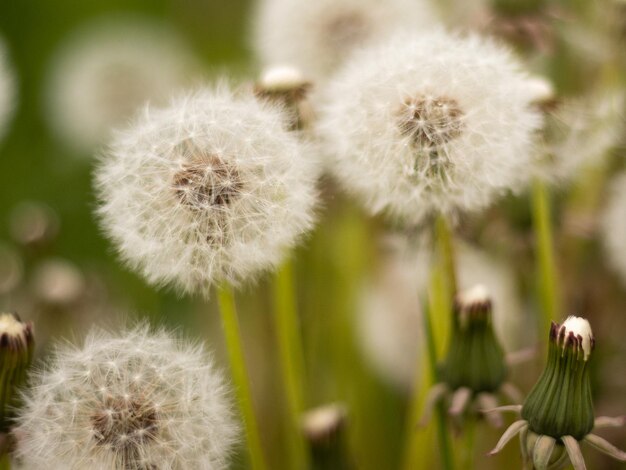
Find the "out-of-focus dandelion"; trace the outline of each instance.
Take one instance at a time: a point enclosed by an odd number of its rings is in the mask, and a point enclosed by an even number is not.
[[[0,139],[4,136],[8,122],[13,110],[16,90],[13,72],[9,64],[6,48],[4,41],[0,37]]]
[[[607,204],[603,211],[601,221],[601,234],[607,260],[621,277],[622,281],[626,286],[626,173],[622,173],[614,179],[611,185],[609,197]]]
[[[314,408],[303,414],[301,424],[304,434],[310,445],[312,453],[313,468],[319,469],[348,470],[355,468],[349,455],[347,437],[347,429],[349,422],[348,411],[345,405],[341,403],[331,403]]]
[[[314,224],[313,209],[316,199],[316,170],[297,137],[286,130],[280,108],[244,94],[237,96],[224,85],[215,90],[205,90],[175,99],[167,108],[155,110],[148,108],[128,130],[119,134],[101,161],[94,180],[101,204],[99,210],[103,228],[116,244],[124,260],[153,284],[172,284],[187,292],[199,292],[207,296],[213,284],[222,282],[239,283],[279,264],[287,250]]]
[[[173,92],[192,83],[200,68],[199,63],[187,46],[175,33],[164,26],[144,19],[108,19],[86,25],[69,37],[59,50],[51,66],[47,90],[48,120],[54,131],[71,147],[78,151],[89,152],[96,146],[105,142],[113,128],[125,124],[146,101],[158,104],[164,104]]]
[[[495,448],[491,451],[492,455],[498,452],[516,435],[520,434],[522,454],[525,466],[530,465],[538,470],[555,470],[567,466],[568,460],[576,470],[586,470],[579,442],[583,442],[618,460],[626,462],[626,454],[595,434],[591,434],[592,430],[608,427],[618,427],[624,424],[624,418],[594,417],[589,374],[589,358],[594,348],[595,342],[589,322],[581,317],[569,316],[562,325],[553,323],[550,330],[548,359],[544,372],[522,406],[504,407],[504,410],[521,412],[522,419],[515,422],[506,430]]]
[[[32,292],[38,302],[53,306],[69,306],[77,302],[85,292],[86,285],[85,280],[80,270],[70,262],[62,259],[50,259],[43,262],[37,266],[32,279]]]
[[[317,81],[325,78],[355,50],[367,44],[382,40],[398,30],[411,28],[422,29],[432,27],[437,21],[429,2],[410,0],[391,0],[383,2],[375,0],[319,0],[314,2],[305,0],[264,0],[259,4],[255,27],[254,44],[260,58],[264,65],[283,63],[292,64],[303,70],[306,75]]]
[[[625,143],[621,140],[626,120],[624,116],[626,101],[624,93],[620,91],[602,94],[594,93],[589,96],[565,101],[557,105],[554,111],[547,113],[545,131],[545,140],[547,159],[540,163],[538,170],[539,177],[568,182],[580,177],[583,171],[599,167],[605,162],[610,150]]]
[[[8,294],[18,287],[23,279],[24,269],[22,260],[19,254],[13,249],[7,245],[0,244],[0,296]]]
[[[425,245],[414,248],[398,238],[390,242],[377,277],[363,289],[357,324],[362,347],[367,360],[382,377],[408,391],[415,383],[418,370],[419,352],[424,344],[422,310],[427,297],[430,264],[432,255]],[[507,264],[483,251],[463,243],[456,243],[457,269],[459,288],[464,291],[477,284],[484,284],[489,291],[493,306],[493,326],[498,337],[503,339],[503,347],[510,353],[529,345],[528,338],[534,336],[525,331],[525,342],[521,337],[520,333],[524,318],[520,297],[516,287],[514,274]]]
[[[531,105],[535,98],[535,88],[529,85],[529,78],[509,51],[494,42],[471,35],[463,38],[439,30],[421,35],[400,34],[384,45],[371,48],[355,55],[318,97],[321,103],[319,129],[327,153],[333,157],[331,170],[347,190],[358,196],[372,213],[386,212],[407,223],[415,224],[434,213],[453,217],[459,212],[469,212],[483,209],[502,193],[519,188],[528,182],[531,176],[535,132],[541,127],[542,117]]]
[[[152,332],[147,326],[139,326],[118,335],[94,329],[80,347],[64,344],[58,347],[49,366],[34,373],[32,386],[24,395],[25,402],[14,434],[18,437],[17,454],[26,468],[47,468],[58,470],[71,468],[112,469],[219,469],[226,468],[233,445],[237,441],[238,427],[234,421],[224,380],[201,346],[187,343],[165,331]]]
[[[506,381],[508,373],[504,352],[499,341],[494,334],[491,315],[492,309],[492,302],[487,288],[481,285],[476,285],[471,288],[460,291],[455,300],[452,331],[449,345],[444,359],[441,364],[440,381],[430,391],[424,414],[423,423],[428,420],[435,405],[448,398],[446,405],[451,416],[460,420],[466,419],[486,408],[495,408],[499,400],[496,395],[501,394],[513,402],[522,398],[516,387]],[[492,425],[499,427],[502,423],[502,419],[497,413],[490,413],[485,416]]]
[[[21,245],[29,247],[37,247],[48,244],[55,239],[58,234],[60,226],[60,222],[57,213],[46,204],[36,201],[22,201],[14,207],[11,212],[9,225],[11,234],[14,240]]]

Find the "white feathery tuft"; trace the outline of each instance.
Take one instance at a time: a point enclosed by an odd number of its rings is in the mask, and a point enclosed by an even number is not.
[[[453,217],[458,212],[469,212],[483,209],[502,193],[524,187],[531,177],[536,133],[542,125],[542,116],[532,105],[536,94],[520,64],[509,51],[492,41],[473,35],[461,37],[438,30],[422,34],[399,34],[385,44],[355,54],[338,75],[311,101],[321,103],[318,131],[332,160],[330,170],[348,190],[358,196],[372,213],[384,212],[409,224],[419,223],[426,216],[439,212]]]
[[[151,468],[216,470],[226,468],[232,448],[238,437],[238,427],[231,412],[228,387],[201,346],[190,344],[163,330],[153,332],[143,324],[121,334],[115,334],[93,329],[81,347],[65,344],[58,347],[49,366],[34,373],[31,387],[26,393],[15,433],[18,437],[17,454],[26,468],[111,470],[116,469],[140,470]]]
[[[621,277],[623,285],[626,286],[626,171],[616,177],[611,184],[608,201],[602,213],[601,220],[601,236],[604,248],[605,257],[612,267]]]
[[[16,89],[14,75],[9,63],[5,44],[0,37],[0,138],[4,136],[9,119],[13,111],[15,98]]]
[[[559,332],[564,330],[566,339],[570,331],[576,337],[580,336],[582,339],[582,345],[585,360],[587,360],[591,352],[593,343],[593,333],[589,321],[585,318],[573,316],[569,316],[561,326]]]
[[[206,89],[175,99],[164,109],[147,108],[129,129],[119,134],[101,160],[95,176],[95,185],[100,201],[99,214],[103,228],[116,245],[123,259],[154,285],[172,284],[188,293],[199,292],[208,296],[212,284],[224,281],[239,283],[279,264],[288,250],[313,226],[316,191],[317,168],[306,146],[296,134],[285,129],[282,109],[277,105],[255,98],[251,92],[236,94],[223,84],[214,90]]]
[[[306,76],[318,81],[324,79],[355,50],[369,43],[380,41],[400,29],[422,29],[430,27],[437,22],[429,2],[422,0],[387,0],[383,2],[378,0],[262,0],[258,7],[255,26],[254,45],[263,64],[287,63],[295,65],[304,72]]]
[[[68,37],[55,56],[51,66],[46,92],[48,121],[55,132],[69,147],[90,154],[92,149],[106,142],[113,128],[123,125],[148,101],[154,104],[165,104],[172,93],[191,84],[200,69],[199,61],[175,32],[160,24],[141,19],[130,19],[106,18],[81,28]]]

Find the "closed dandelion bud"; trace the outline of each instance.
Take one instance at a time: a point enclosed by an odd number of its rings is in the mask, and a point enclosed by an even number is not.
[[[200,346],[186,343],[164,331],[152,332],[144,325],[120,334],[113,334],[97,330],[91,332],[81,348],[65,344],[58,347],[49,366],[33,374],[32,387],[25,393],[25,402],[14,433],[17,439],[16,455],[25,468],[119,470],[191,469],[213,470],[226,468],[238,431],[231,412],[227,388],[222,377]]]
[[[31,323],[23,323],[15,313],[0,313],[0,432],[6,432],[9,427],[10,409],[16,405],[16,390],[26,381],[26,373],[32,359],[34,347],[33,327]]]
[[[313,465],[313,470],[348,470],[354,468],[351,462],[348,449],[347,434],[348,415],[346,407],[340,403],[333,403],[309,410],[302,416],[302,430],[311,448]]]
[[[594,416],[588,368],[588,360],[594,346],[594,339],[588,320],[578,317],[571,316],[561,325],[553,323],[550,332],[548,360],[544,372],[524,403],[521,416],[528,422],[529,429],[538,434],[550,436],[554,438],[569,435],[579,440],[585,437],[594,427]]]
[[[494,333],[492,321],[492,305],[487,289],[481,284],[459,294],[456,299],[452,333],[450,345],[442,370],[442,380],[453,390],[465,387],[475,394],[483,392],[496,392],[504,382],[507,374],[504,353]]]

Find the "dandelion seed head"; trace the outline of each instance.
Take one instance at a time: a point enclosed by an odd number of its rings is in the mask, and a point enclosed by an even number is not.
[[[330,158],[330,169],[346,189],[358,196],[372,213],[385,212],[410,224],[419,223],[425,216],[440,213],[453,216],[459,212],[477,211],[486,207],[501,193],[522,188],[530,180],[535,134],[541,124],[541,114],[531,106],[537,94],[529,84],[529,78],[508,50],[491,41],[477,36],[459,37],[438,30],[420,35],[401,33],[386,43],[357,53],[335,77],[312,101],[320,103],[318,132]]]
[[[9,63],[7,49],[1,37],[0,39],[0,139],[4,136],[9,119],[10,118],[14,108],[16,89],[15,81],[13,71]]]
[[[607,261],[621,278],[623,285],[626,286],[626,173],[622,173],[613,180],[610,187],[609,196],[601,217],[601,237]]]
[[[101,203],[99,211],[103,228],[115,243],[124,260],[154,284],[172,284],[184,291],[207,294],[212,284],[222,281],[236,283],[252,278],[261,271],[269,269],[280,263],[286,251],[312,226],[314,219],[316,165],[307,148],[293,133],[286,130],[281,107],[274,103],[255,99],[252,93],[235,94],[224,85],[212,90],[207,89],[174,99],[166,109],[147,108],[129,129],[119,134],[103,157],[96,173],[95,184]]]
[[[382,39],[399,29],[429,27],[435,20],[435,16],[428,2],[411,0],[390,0],[383,2],[375,0],[320,0],[316,1],[296,0],[264,0],[260,4],[257,14],[255,46],[263,64],[288,63],[293,64],[304,71],[305,75],[316,80],[323,79],[355,50],[369,43]]]
[[[93,329],[81,347],[62,345],[56,350],[50,365],[34,374],[33,385],[24,396],[25,404],[17,423],[18,455],[26,468],[49,468],[55,470],[71,468],[88,468],[99,470],[115,468],[135,470],[158,468],[180,469],[193,468],[212,470],[226,468],[230,451],[237,438],[238,430],[231,413],[228,392],[223,379],[201,347],[185,343],[165,331],[151,332],[147,326],[140,326],[119,335]]]
[[[50,124],[61,139],[76,150],[87,152],[108,140],[112,129],[124,124],[147,101],[157,104],[164,104],[173,92],[188,85],[200,68],[196,59],[186,45],[175,33],[159,24],[139,19],[105,19],[82,28],[69,37],[53,60],[47,92],[48,116]]]

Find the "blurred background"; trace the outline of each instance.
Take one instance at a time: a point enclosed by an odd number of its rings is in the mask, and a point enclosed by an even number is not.
[[[189,337],[205,340],[223,365],[227,365],[215,303],[154,289],[121,265],[110,243],[102,235],[93,214],[95,203],[90,181],[95,159],[112,126],[122,126],[144,100],[159,104],[176,90],[211,81],[225,74],[240,82],[253,81],[260,71],[251,48],[252,0],[55,0],[0,0],[0,37],[15,77],[16,95],[13,115],[0,135],[0,310],[17,311],[24,320],[34,320],[39,358],[44,358],[52,337],[79,340],[92,323],[113,327],[139,318],[181,329]],[[393,232],[382,221],[366,216],[326,178],[320,184],[325,203],[318,228],[294,254],[308,377],[308,404],[312,406],[339,401],[347,405],[350,458],[353,468],[378,470],[400,468],[407,432],[431,432],[406,427],[413,376],[420,371],[420,302],[411,286],[426,282],[420,254],[407,255],[403,236]],[[587,138],[600,163],[586,164],[553,192],[553,213],[563,311],[590,317],[598,344],[594,360],[594,391],[598,415],[626,415],[626,284],[612,271],[602,251],[596,229],[611,177],[625,168],[623,137],[601,142],[601,131],[617,125],[617,137],[624,135],[623,120],[603,122],[595,108],[572,107],[575,117],[583,108],[598,128]],[[595,2],[498,2],[503,18],[548,4],[552,10],[542,10],[532,34],[497,21],[490,34],[520,34],[532,42],[514,41],[534,71],[550,78],[561,96],[579,99],[623,93],[626,20],[625,2],[607,0]],[[533,228],[528,194],[504,199],[486,214],[462,221],[459,228],[461,268],[469,279],[480,270],[481,281],[499,293],[496,327],[512,350],[535,345],[547,338],[547,332],[538,332]],[[283,446],[285,430],[284,403],[278,373],[268,278],[240,292],[240,313],[264,442],[273,468],[288,468]],[[485,29],[480,14],[488,3],[446,1],[440,5],[444,19],[465,29]],[[486,427],[476,443],[477,468],[503,468],[518,460],[518,450],[514,445],[487,461],[483,456],[496,442],[500,432]],[[544,358],[539,356],[528,365],[512,371],[512,378],[526,394],[542,369]],[[586,452],[588,468],[624,468],[594,452]],[[612,429],[602,434],[619,447],[626,448],[626,431]],[[420,468],[437,468],[437,454],[426,444]],[[233,468],[245,468],[244,453],[235,457]],[[461,20],[462,12],[472,8],[474,12]]]

